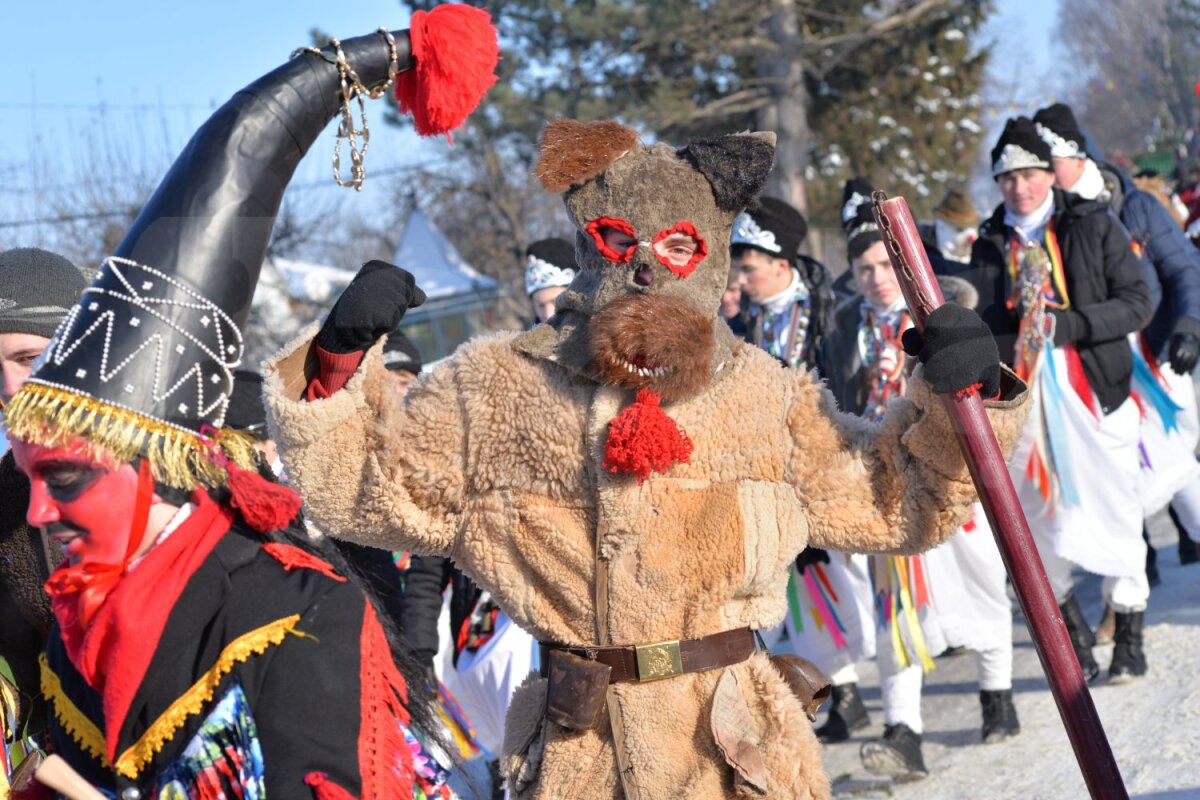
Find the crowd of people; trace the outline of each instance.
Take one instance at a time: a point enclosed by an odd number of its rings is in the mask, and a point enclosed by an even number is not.
[[[737,134],[682,146],[645,145],[618,123],[550,123],[536,172],[548,190],[563,193],[575,233],[529,245],[524,279],[534,326],[472,342],[431,370],[401,330],[404,313],[426,299],[409,274],[381,261],[365,264],[323,321],[259,371],[240,369],[243,324],[278,204],[297,161],[336,111],[315,98],[398,85],[403,106],[431,133],[457,125],[494,79],[495,35],[482,12],[460,6],[413,14],[414,34],[382,32],[302,53],[241,92],[204,125],[90,286],[65,258],[31,247],[0,252],[0,398],[11,448],[0,463],[0,654],[5,661],[3,787],[22,797],[170,798],[622,797],[829,796],[818,745],[872,729],[857,668],[876,658],[882,683],[883,729],[860,747],[865,769],[903,782],[923,777],[921,684],[940,653],[970,649],[978,662],[980,743],[998,746],[1021,731],[1012,691],[1013,607],[1004,566],[935,394],[975,392],[983,397],[1085,678],[1119,685],[1146,676],[1145,613],[1158,576],[1144,521],[1166,507],[1179,531],[1180,561],[1194,563],[1200,531],[1199,423],[1192,374],[1200,357],[1200,251],[1191,243],[1200,192],[1150,192],[1103,160],[1062,103],[1008,121],[989,158],[1001,202],[984,221],[963,189],[949,190],[920,234],[947,303],[915,331],[863,177],[846,181],[840,212],[850,270],[838,279],[804,251],[807,223],[797,208],[760,193],[775,152],[770,134]],[[446,46],[479,48],[479,74],[450,76],[421,68]],[[1078,570],[1103,576],[1104,618],[1086,620],[1074,589]],[[428,86],[448,81],[472,102],[447,111]],[[1103,639],[1115,644],[1105,673],[1092,650]]]

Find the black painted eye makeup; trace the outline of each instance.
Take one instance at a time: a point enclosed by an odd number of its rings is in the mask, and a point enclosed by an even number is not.
[[[96,480],[107,474],[108,470],[98,467],[90,467],[82,465],[53,466],[43,471],[42,476],[46,484],[48,494],[55,500],[59,502],[71,502],[79,498]]]

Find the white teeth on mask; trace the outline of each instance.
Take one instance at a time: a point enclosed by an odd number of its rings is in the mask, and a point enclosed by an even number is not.
[[[629,373],[639,375],[637,376],[648,378],[657,378],[665,376],[672,371],[672,368],[666,366],[652,367],[641,367],[629,362],[623,362],[623,366]]]

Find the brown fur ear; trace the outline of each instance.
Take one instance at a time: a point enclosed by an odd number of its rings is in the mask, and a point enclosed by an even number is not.
[[[534,172],[548,191],[563,192],[600,174],[616,160],[634,147],[638,140],[637,132],[612,120],[587,123],[568,119],[556,119],[548,123],[543,133],[540,145],[540,156]]]

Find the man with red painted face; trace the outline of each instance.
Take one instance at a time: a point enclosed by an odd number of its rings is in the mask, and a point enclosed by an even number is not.
[[[992,153],[993,172],[1004,201],[981,227],[965,277],[979,289],[981,315],[996,337],[1002,359],[1031,383],[1035,409],[1008,466],[1086,678],[1094,681],[1101,672],[1092,653],[1094,637],[1073,590],[1073,564],[1104,577],[1103,595],[1122,620],[1123,633],[1109,670],[1110,682],[1122,682],[1146,673],[1141,631],[1148,597],[1139,484],[1139,411],[1130,394],[1133,360],[1128,336],[1144,325],[1154,311],[1139,261],[1124,230],[1104,203],[1056,188],[1051,148],[1031,119],[1020,117],[1009,120]]]
[[[470,109],[458,104],[490,87],[499,48],[486,12],[457,5],[413,14],[411,31],[374,33],[302,52],[236,94],[199,129],[56,333],[38,367],[6,406],[5,416],[17,466],[31,481],[27,518],[61,546],[65,559],[46,583],[55,620],[42,662],[41,685],[48,703],[49,747],[108,797],[262,797],[326,800],[450,797],[446,772],[421,744],[436,724],[425,694],[407,692],[420,669],[393,645],[372,599],[327,542],[310,540],[299,525],[300,496],[270,479],[250,433],[227,425],[236,369],[244,353],[241,332],[284,190],[298,162],[335,114],[347,69],[362,92],[382,92],[396,82],[402,105],[413,111],[418,129],[440,134],[461,123]],[[475,56],[447,71],[437,55],[450,49]]]
[[[45,538],[25,521],[30,482],[17,470],[11,451],[0,458],[0,656],[9,664],[21,699],[21,713],[17,717],[19,730],[27,730],[30,738],[41,741],[45,730],[45,707],[39,689],[37,660],[52,621],[51,609],[42,585],[60,558],[56,547],[49,546]],[[19,248],[0,253],[0,407],[8,402],[28,377],[55,330],[86,284],[81,272],[65,258],[36,248]]]

